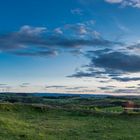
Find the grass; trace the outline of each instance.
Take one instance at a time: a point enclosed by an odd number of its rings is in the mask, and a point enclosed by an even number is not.
[[[114,114],[103,113],[104,109],[100,109],[95,112],[90,111],[78,110],[56,108],[49,106],[43,106],[26,105],[20,104],[0,103],[0,140],[140,140],[140,114],[122,114],[118,113]],[[106,110],[115,110],[120,111],[119,107],[115,108],[106,108]]]

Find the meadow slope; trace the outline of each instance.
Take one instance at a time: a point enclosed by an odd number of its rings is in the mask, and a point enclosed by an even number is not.
[[[76,109],[66,109],[55,106],[29,105],[18,104],[4,103],[0,103],[0,140],[140,140],[140,114],[133,114],[111,113],[106,113],[98,111],[87,111]]]

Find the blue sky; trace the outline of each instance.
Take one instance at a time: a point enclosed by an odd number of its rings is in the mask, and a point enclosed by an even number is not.
[[[125,94],[129,95],[131,94],[139,95],[140,83],[140,37],[139,39],[140,33],[139,29],[140,21],[140,0],[62,0],[58,1],[54,0],[6,0],[0,2],[0,81],[0,90],[3,91],[30,92],[50,92],[73,93],[91,93],[100,94],[100,93],[121,95]]]

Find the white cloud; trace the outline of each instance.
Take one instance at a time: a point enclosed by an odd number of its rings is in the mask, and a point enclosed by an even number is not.
[[[87,30],[85,26],[84,25],[80,25],[79,28],[79,34],[87,34]]]
[[[101,34],[99,33],[100,32],[94,31],[92,32],[95,38],[100,38],[101,36]]]
[[[83,11],[79,8],[75,8],[77,9],[72,9],[71,12],[73,14],[79,15],[83,15]]]
[[[140,0],[105,0],[106,2],[114,4],[119,4],[120,3],[122,7],[130,6],[136,8],[140,8]]]
[[[34,35],[32,36],[37,35],[38,35],[44,32],[46,32],[47,28],[45,27],[32,27],[28,25],[23,25],[25,26],[22,26],[19,32],[19,33],[23,34]]]
[[[63,34],[63,33],[62,29],[58,27],[59,28],[54,29],[54,32],[58,34]]]
[[[106,2],[113,3],[120,3],[124,0],[105,0]]]

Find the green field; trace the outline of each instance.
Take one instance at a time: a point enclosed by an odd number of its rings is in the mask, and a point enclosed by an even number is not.
[[[46,99],[45,97],[46,104],[30,104],[2,102],[0,104],[0,140],[140,140],[140,114],[135,112],[129,113],[123,113],[123,109],[119,106],[103,107],[99,106],[91,105],[92,102],[97,103],[95,104],[103,103],[103,100],[107,103],[107,101],[110,102],[115,99],[100,99],[102,100],[94,99],[90,100],[82,99],[51,99]]]

